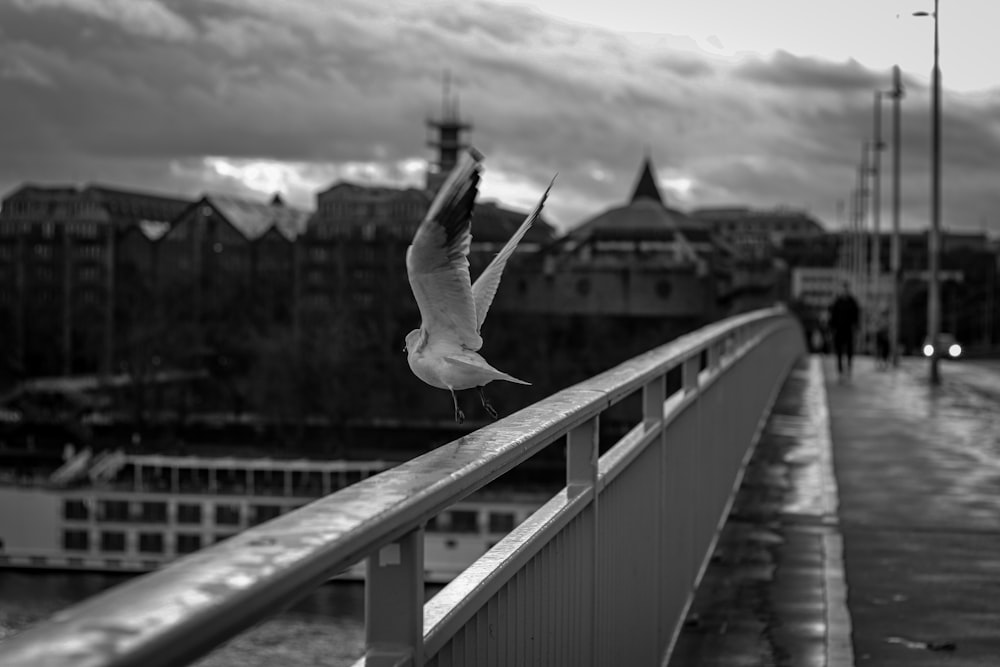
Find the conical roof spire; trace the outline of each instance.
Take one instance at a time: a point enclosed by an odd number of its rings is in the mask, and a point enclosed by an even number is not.
[[[647,147],[642,168],[630,201],[633,203],[642,198],[646,198],[651,199],[661,204],[665,204],[658,188],[654,174],[655,170],[652,165],[652,161]]]

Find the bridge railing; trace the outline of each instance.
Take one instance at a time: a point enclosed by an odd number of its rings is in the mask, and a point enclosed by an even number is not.
[[[668,656],[771,403],[791,367],[806,348],[799,325],[784,309],[774,308],[731,318],[686,335],[419,457],[74,606],[0,644],[0,664],[9,667],[88,667],[180,665],[191,661],[300,598],[355,563],[366,559],[366,652],[359,665],[563,664],[568,665],[656,664]],[[567,457],[566,487],[428,602],[424,602],[423,527],[426,521],[564,437]],[[598,458],[600,418],[609,408],[638,393],[641,397],[641,420]],[[681,389],[667,395],[667,374],[680,372]]]

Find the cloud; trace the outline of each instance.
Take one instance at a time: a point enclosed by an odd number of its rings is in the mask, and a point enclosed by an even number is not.
[[[359,176],[396,184],[419,182],[417,167],[430,157],[423,121],[439,111],[442,71],[452,71],[465,116],[475,124],[470,138],[487,156],[482,195],[527,208],[556,171],[561,173],[546,210],[562,227],[570,226],[628,198],[646,148],[651,150],[666,197],[680,207],[734,203],[801,206],[833,224],[837,201],[849,197],[863,139],[871,133],[873,89],[888,86],[888,76],[851,61],[832,62],[785,53],[751,59],[704,52],[689,38],[612,32],[556,19],[526,7],[471,0],[467,2],[399,0],[378,8],[365,0],[311,1],[232,0],[115,2],[92,0],[18,0],[0,7],[7,38],[0,42],[0,122],[8,131],[0,134],[0,185],[8,191],[24,180],[95,181],[191,195],[210,189],[261,195],[278,188],[296,205],[311,206],[314,194],[338,178]],[[983,212],[998,208],[987,174],[1000,158],[996,120],[1000,106],[996,95],[965,96],[949,93],[945,100],[945,214],[957,224],[977,224]],[[927,88],[909,80],[904,109],[904,191],[908,225],[926,224],[929,132]]]
[[[187,40],[194,37],[195,31],[191,24],[156,0],[13,0],[15,6],[24,11],[40,11],[63,10],[87,16],[118,25],[123,29],[137,36],[169,40]]]

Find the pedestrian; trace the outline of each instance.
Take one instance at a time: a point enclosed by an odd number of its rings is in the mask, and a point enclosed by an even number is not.
[[[851,374],[854,350],[854,340],[860,317],[860,309],[857,302],[850,292],[850,285],[844,281],[842,291],[834,300],[829,308],[829,325],[833,339],[834,351],[836,355],[838,372],[842,376]]]
[[[876,366],[883,370],[888,369],[890,362],[890,341],[888,317],[888,311],[883,311],[878,322],[876,332]]]

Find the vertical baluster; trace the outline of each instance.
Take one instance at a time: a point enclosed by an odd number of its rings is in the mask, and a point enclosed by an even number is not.
[[[722,340],[711,343],[707,349],[708,359],[707,367],[710,372],[710,375],[714,375],[718,372],[720,365]]]
[[[590,536],[590,543],[586,549],[581,549],[580,570],[578,577],[583,594],[581,607],[567,612],[584,614],[583,623],[584,635],[578,638],[583,648],[584,660],[582,664],[596,665],[598,653],[598,557],[599,531],[598,514],[598,491],[597,484],[599,415],[570,430],[567,436],[567,492],[570,500],[591,489],[592,497],[589,511],[585,509],[579,521],[587,521],[587,528],[583,533]]]
[[[683,361],[682,370],[682,384],[685,396],[698,390],[698,377],[699,371],[700,355],[696,354]]]
[[[392,543],[386,545],[367,559],[366,598],[365,612],[366,628],[366,667],[419,667],[422,661],[424,586],[424,531],[422,526]]]
[[[661,375],[645,384],[643,388],[643,418],[647,431],[652,425],[663,420],[663,409],[665,398],[665,391],[666,379],[665,375]]]

